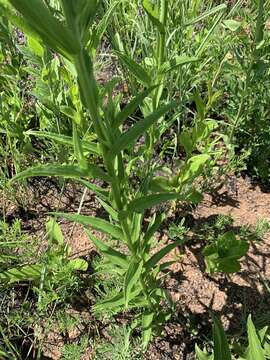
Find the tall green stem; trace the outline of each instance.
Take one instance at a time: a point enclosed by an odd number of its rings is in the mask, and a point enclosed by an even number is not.
[[[102,155],[104,164],[111,179],[111,187],[113,199],[116,207],[119,212],[123,210],[126,199],[120,188],[120,182],[116,173],[114,164],[115,160],[110,157],[110,129],[106,128],[105,124],[100,117],[98,91],[96,81],[94,75],[92,62],[90,57],[81,43],[81,52],[74,57],[74,62],[78,77],[78,81],[80,86],[81,97],[90,114],[97,137],[101,147]],[[68,26],[72,29],[78,40],[80,41],[81,37],[79,31],[72,9],[72,5],[66,1],[62,0],[63,8]],[[135,250],[131,238],[131,232],[128,223],[126,219],[120,219],[119,222],[125,236],[126,243],[127,243],[130,250],[135,254]]]

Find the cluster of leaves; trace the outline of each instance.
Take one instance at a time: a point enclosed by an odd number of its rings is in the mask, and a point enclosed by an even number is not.
[[[210,356],[206,351],[202,351],[197,345],[196,349],[197,360],[230,360],[234,359],[249,360],[265,360],[270,358],[270,340],[269,331],[267,326],[257,332],[250,315],[247,320],[247,328],[248,346],[245,346],[243,351],[239,353],[235,354],[235,358],[229,346],[228,340],[226,336],[220,320],[213,316],[213,341],[214,345],[213,352]]]

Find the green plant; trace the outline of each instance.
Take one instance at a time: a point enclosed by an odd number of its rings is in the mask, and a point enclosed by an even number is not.
[[[120,326],[110,325],[109,333],[111,337],[111,342],[103,340],[97,344],[95,350],[94,360],[108,359],[108,360],[112,359],[121,360],[141,359],[139,352],[136,355],[138,344],[133,344],[134,340],[131,338],[132,329],[122,325],[120,328]]]
[[[86,336],[80,338],[80,342],[79,343],[71,344],[67,344],[63,347],[61,352],[62,354],[61,359],[66,360],[72,360],[72,359],[76,360],[80,360],[82,357],[82,356],[87,348],[89,341],[88,337]]]
[[[229,116],[230,120],[229,142],[234,149],[235,154],[243,156],[248,172],[253,176],[258,178],[267,183],[269,180],[269,130],[268,121],[269,113],[265,96],[265,92],[269,85],[269,32],[266,27],[266,15],[269,8],[269,2],[261,0],[257,0],[250,7],[238,12],[240,21],[230,29],[230,34],[228,38],[228,55],[223,64],[224,68],[224,78],[227,82],[228,86],[226,90],[229,95],[226,107],[226,116]],[[242,79],[236,84],[235,79]],[[232,42],[232,34],[236,40]],[[256,93],[256,98],[252,95]]]
[[[220,320],[213,316],[213,330],[212,332],[214,345],[213,352],[210,356],[206,351],[202,351],[196,344],[196,354],[198,360],[230,360],[234,359],[251,360],[265,360],[270,358],[270,344],[269,342],[270,338],[268,332],[268,327],[265,327],[259,331],[257,331],[253,323],[250,314],[247,321],[248,345],[241,354],[235,354],[235,357],[229,346],[229,343],[221,323]]]
[[[219,272],[231,273],[239,271],[241,267],[239,261],[247,253],[249,246],[248,242],[244,240],[237,240],[235,235],[231,230],[218,237],[217,240],[212,243],[204,248],[203,253],[205,257],[206,265],[206,271],[210,273]]]
[[[141,308],[140,316],[137,320],[142,329],[143,346],[146,347],[151,338],[152,330],[164,322],[169,316],[162,308],[162,301],[170,302],[169,296],[160,286],[159,273],[167,264],[161,262],[164,256],[179,245],[179,241],[172,242],[153,253],[154,234],[164,219],[163,214],[154,212],[149,225],[145,228],[144,223],[144,214],[150,209],[170,200],[178,200],[196,203],[203,197],[195,188],[196,181],[203,173],[205,166],[209,166],[215,161],[217,153],[213,147],[217,140],[210,140],[210,136],[215,126],[214,120],[204,121],[205,111],[200,111],[203,106],[197,106],[200,120],[192,130],[192,142],[187,142],[187,136],[182,136],[183,144],[188,155],[186,160],[181,163],[175,172],[165,170],[153,161],[153,149],[159,138],[152,137],[154,126],[161,118],[169,122],[178,103],[174,102],[158,107],[162,84],[154,82],[163,80],[156,76],[153,83],[140,66],[120,55],[124,61],[126,69],[146,85],[146,89],[139,93],[122,109],[112,95],[114,82],[108,83],[102,92],[98,87],[93,72],[93,63],[86,46],[96,35],[95,31],[87,31],[93,24],[98,5],[97,1],[60,1],[63,12],[64,22],[59,21],[42,0],[12,0],[5,3],[11,21],[19,22],[26,32],[30,30],[40,41],[72,63],[77,74],[82,103],[89,113],[96,138],[93,142],[82,142],[78,125],[73,118],[73,143],[76,164],[38,166],[27,170],[14,177],[13,181],[32,176],[58,176],[83,179],[83,183],[95,193],[97,198],[108,214],[110,221],[99,218],[74,214],[56,213],[55,215],[83,224],[87,228],[92,228],[104,232],[107,236],[117,240],[125,250],[110,246],[96,237],[86,228],[90,239],[101,253],[108,259],[108,265],[101,270],[107,272],[113,269],[122,276],[122,289],[116,296],[99,302],[94,307],[96,312],[102,312],[113,309]],[[152,9],[148,2],[144,2],[146,11],[154,25],[158,28],[159,58],[158,68],[163,67],[164,33],[165,18],[157,20],[156,8]],[[148,108],[127,131],[124,126],[126,121],[140,107],[145,109],[150,93],[157,94],[153,96],[155,106]],[[84,143],[90,152],[98,155],[100,163],[96,165],[91,164],[85,156]],[[150,152],[144,156],[147,145],[136,142],[143,135],[150,139]],[[106,190],[85,180],[100,179],[108,185]],[[14,11],[8,6],[10,2],[23,17],[18,18]],[[131,179],[138,174],[141,181],[134,186]],[[109,100],[106,104],[102,97],[108,95]],[[136,170],[136,162],[140,164],[141,169]],[[161,8],[160,16],[163,16],[165,8]],[[63,141],[63,137],[59,136],[55,140]],[[166,7],[166,1],[161,4]],[[163,175],[157,176],[157,171]]]
[[[13,261],[10,265],[7,260],[15,258],[10,255],[2,254],[2,261],[4,260],[5,267],[0,274],[0,284],[8,286],[21,282],[33,282],[34,286],[33,289],[38,295],[38,306],[39,310],[46,308],[52,302],[65,299],[68,293],[71,288],[76,289],[78,279],[73,275],[76,270],[86,271],[88,266],[86,261],[82,259],[68,259],[70,248],[64,242],[63,236],[60,227],[54,220],[50,220],[47,224],[47,230],[49,241],[49,246],[47,250],[38,262],[33,262],[34,254],[29,258],[30,264],[17,264]],[[21,246],[23,250],[26,246],[17,240],[15,243],[16,247]],[[9,246],[9,242],[4,242],[5,247]],[[27,263],[27,257],[23,260]]]

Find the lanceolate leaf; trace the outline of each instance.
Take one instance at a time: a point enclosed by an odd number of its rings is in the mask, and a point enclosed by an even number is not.
[[[61,144],[66,145],[72,147],[73,145],[73,141],[72,137],[55,133],[53,133],[42,131],[35,131],[31,130],[24,133],[27,135],[32,135],[34,136],[46,138],[57,142]],[[83,150],[89,151],[91,153],[99,155],[101,154],[98,144],[91,142],[85,141],[81,141],[82,146]]]
[[[169,61],[165,62],[162,66],[160,70],[161,73],[166,73],[176,68],[189,63],[196,62],[200,59],[196,57],[180,56],[176,56],[176,57]]]
[[[46,165],[34,167],[21,172],[14,177],[13,177],[11,181],[19,180],[30,177],[45,176],[57,176],[71,178],[78,178],[83,177],[98,178],[107,182],[110,182],[110,177],[98,167],[90,164],[88,164],[88,169],[83,169],[78,166],[74,165]]]
[[[197,344],[195,345],[195,349],[196,355],[198,360],[211,360],[212,356],[211,358],[211,355],[206,354],[199,348]]]
[[[41,275],[42,265],[40,264],[34,264],[32,265],[27,265],[20,267],[14,268],[4,271],[0,273],[0,282],[5,283],[12,284],[17,282],[21,282],[38,281]]]
[[[133,60],[126,55],[122,53],[118,52],[116,52],[119,58],[125,65],[129,70],[136,78],[138,81],[147,86],[149,86],[151,83],[151,78],[143,67]]]
[[[117,308],[119,307],[123,307],[125,303],[125,300],[123,291],[120,292],[120,293],[109,299],[107,299],[98,303],[94,306],[94,311],[99,312],[104,310]],[[141,291],[141,287],[138,283],[138,285],[135,290],[131,292],[129,297],[130,301],[139,295]],[[137,305],[139,307],[142,305],[139,303]],[[135,305],[134,307],[136,307],[136,304]]]
[[[183,240],[180,240],[173,243],[169,244],[156,253],[146,262],[145,267],[148,271],[149,270],[155,266],[159,261],[171,251],[181,244]]]
[[[142,342],[143,348],[146,348],[148,345],[151,339],[152,331],[152,324],[154,316],[154,312],[148,311],[146,311],[142,316],[142,334],[143,340]]]
[[[213,315],[212,317],[213,319],[214,324],[213,328],[214,346],[214,359],[212,360],[232,360],[231,354],[226,336],[224,330],[220,321]]]
[[[144,8],[144,9],[152,22],[159,30],[160,33],[165,33],[165,30],[163,25],[159,20],[159,8],[157,4],[155,4],[149,0],[143,0],[142,4]]]
[[[218,12],[224,12],[226,10],[227,6],[226,4],[221,4],[208,10],[202,14],[195,18],[191,20],[186,22],[185,24],[186,26],[191,25],[192,25],[207,18],[207,17],[212,15]]]
[[[265,360],[263,348],[262,347],[258,336],[254,325],[252,321],[251,315],[249,315],[247,323],[248,335],[249,344],[247,360],[254,360],[252,359],[260,360]]]
[[[154,234],[158,229],[162,223],[166,218],[165,212],[161,214],[157,215],[159,216],[154,215],[155,217],[149,226],[144,237],[144,244],[146,245],[150,239],[151,239]]]
[[[90,226],[95,229],[99,230],[112,236],[117,239],[123,239],[123,234],[121,228],[110,223],[102,219],[100,219],[95,217],[76,214],[59,213],[57,212],[52,214],[56,215],[54,216],[62,217],[68,220],[72,221],[77,222],[86,226]]]
[[[119,127],[128,117],[134,114],[134,113],[142,103],[145,98],[158,86],[153,86],[147,89],[142,92],[129,102],[129,104],[125,106],[123,110],[117,114],[114,124],[115,127]]]
[[[135,284],[137,283],[142,271],[142,267],[143,265],[142,261],[139,262],[135,259],[131,260],[131,261],[124,280],[124,293],[125,303],[125,307],[127,307],[130,299],[131,298],[132,290]]]
[[[43,1],[39,0],[9,0],[12,5],[21,13],[30,26],[42,39],[48,46],[58,51],[62,52],[61,50],[68,54],[77,54],[80,50],[80,45],[75,37],[74,37],[72,32],[65,27],[51,14],[49,10],[45,5]]]
[[[115,143],[112,147],[110,154],[112,157],[115,156],[129,145],[133,144],[137,139],[141,135],[148,130],[151,125],[158,121],[163,115],[177,106],[177,102],[172,102],[160,108],[145,118],[139,121],[132,126],[127,132],[120,136],[120,138]]]
[[[117,265],[124,269],[127,269],[129,264],[127,256],[115,250],[109,246],[108,246],[94,236],[87,230],[86,231],[91,241],[93,242],[97,249],[115,265]]]
[[[86,180],[82,179],[80,179],[76,180],[86,187],[96,194],[97,196],[105,201],[108,201],[109,199],[109,191],[105,189],[104,189],[99,186],[95,184],[93,184]]]
[[[127,207],[127,211],[130,212],[141,212],[146,209],[150,208],[164,202],[171,200],[179,199],[183,199],[183,197],[180,193],[165,193],[153,194],[142,197],[134,200],[129,203]]]

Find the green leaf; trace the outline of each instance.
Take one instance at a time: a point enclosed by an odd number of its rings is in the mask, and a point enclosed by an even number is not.
[[[120,60],[136,78],[139,82],[143,84],[143,85],[150,86],[152,80],[150,76],[149,76],[147,72],[143,67],[133,60],[126,55],[122,53],[118,52],[116,52],[117,55]]]
[[[149,190],[150,190],[155,193],[169,192],[173,190],[173,188],[168,178],[161,176],[157,176],[153,178],[152,178],[149,183]]]
[[[73,124],[73,139],[74,153],[75,157],[79,164],[81,168],[86,169],[87,169],[87,162],[84,155],[81,140],[78,134],[77,126],[74,122]]]
[[[222,13],[226,11],[227,5],[225,4],[221,4],[217,6],[212,8],[213,9],[208,10],[202,14],[195,18],[191,20],[186,22],[185,25],[185,26],[192,25],[203,20],[212,15],[218,12],[222,12]]]
[[[149,195],[138,198],[130,202],[127,206],[127,211],[131,213],[135,211],[136,212],[141,212],[147,209],[157,205],[163,202],[165,202],[171,200],[179,199],[183,199],[183,195],[173,192],[175,193],[172,192],[168,193],[162,193]]]
[[[71,178],[78,178],[83,177],[98,178],[105,181],[110,182],[110,177],[105,173],[99,167],[89,164],[87,169],[83,169],[78,166],[74,165],[43,165],[31,168],[28,169],[19,173],[11,179],[12,182],[26,178],[30,177],[43,176],[57,176]]]
[[[99,312],[110,309],[118,308],[124,306],[125,302],[124,294],[122,290],[120,293],[112,297],[113,298],[106,299],[98,303],[93,307],[94,311]],[[135,298],[140,294],[141,290],[141,287],[138,283],[138,285],[134,291],[130,293],[129,297],[130,301]],[[140,302],[138,304],[133,307],[142,307],[141,306]]]
[[[228,20],[223,20],[223,23],[226,28],[233,32],[236,32],[241,26],[242,25],[241,22],[231,19],[226,19]]]
[[[211,273],[216,271],[219,272],[231,273],[239,271],[241,268],[239,263],[239,259],[247,253],[249,246],[248,242],[241,240],[237,240],[234,233],[231,230],[218,237],[216,243],[208,245],[204,248],[203,253],[206,257],[207,268],[206,270]]]
[[[78,259],[73,259],[69,261],[68,266],[74,271],[87,271],[88,267],[88,265],[87,261],[83,259],[77,258]]]
[[[121,228],[106,221],[105,220],[90,216],[75,214],[70,214],[57,212],[52,214],[59,217],[62,217],[70,221],[78,222],[79,223],[86,226],[90,226],[94,229],[99,230],[112,236],[117,239],[123,239],[123,234]]]
[[[97,199],[102,206],[107,212],[111,217],[113,220],[118,221],[118,212],[111,207],[111,206],[101,199],[97,198]]]
[[[131,259],[124,281],[124,292],[125,306],[127,309],[134,285],[137,283],[142,272],[143,263],[142,261],[138,262],[137,259]]]
[[[128,131],[121,135],[119,139],[113,145],[109,154],[113,157],[120,153],[124,149],[128,146],[132,144],[136,141],[138,137],[148,130],[151,125],[158,121],[163,115],[177,106],[177,102],[172,102],[164,106],[155,111],[145,118],[139,121],[132,126]]]
[[[149,225],[144,237],[144,247],[154,235],[155,233],[159,228],[162,223],[166,218],[166,214],[164,213],[157,215],[155,213],[150,224]]]
[[[40,264],[34,264],[32,265],[27,265],[20,267],[12,268],[6,271],[1,272],[0,275],[0,282],[5,283],[12,284],[18,282],[22,282],[37,281],[39,280],[41,275],[42,265]]]
[[[28,36],[28,45],[31,51],[37,56],[42,58],[44,54],[44,49],[42,45],[40,43],[36,38],[32,36]]]
[[[190,133],[183,131],[180,135],[180,142],[184,147],[186,153],[188,157],[189,157],[193,150],[193,143],[192,138]]]
[[[258,336],[254,325],[252,321],[251,315],[249,315],[248,318],[247,325],[248,339],[249,343],[248,354],[247,360],[255,360],[253,359],[260,360],[265,360],[264,353],[264,351],[262,347]]]
[[[160,73],[162,73],[164,74],[179,67],[189,63],[196,62],[200,59],[196,57],[180,56],[175,56],[174,58],[168,61],[164,62],[160,69]]]
[[[46,224],[46,230],[49,238],[50,238],[55,242],[60,245],[63,245],[64,243],[64,238],[60,227],[58,224],[55,219],[50,219]]]
[[[213,328],[214,348],[214,360],[232,360],[231,354],[226,336],[222,325],[219,319],[217,319],[213,314],[212,316],[214,324]]]
[[[63,105],[64,106],[60,106],[60,109],[61,113],[62,113],[73,120],[77,125],[79,125],[81,124],[81,120],[80,116],[76,110],[72,107],[71,106],[67,106]]]
[[[100,44],[102,38],[109,24],[113,17],[113,13],[118,5],[121,3],[119,2],[113,2],[112,4],[105,13],[102,18],[98,21],[96,29],[93,33],[92,36],[92,42],[91,47],[92,49],[97,50],[97,49]],[[79,16],[81,16],[80,13]]]
[[[112,264],[119,266],[124,269],[127,269],[129,264],[128,259],[126,255],[119,252],[108,246],[94,236],[86,229],[87,234],[98,250],[106,257],[110,260]]]
[[[155,313],[150,311],[145,311],[142,316],[142,345],[145,350],[151,340],[152,332],[152,324]]]
[[[143,0],[142,4],[144,9],[149,17],[149,18],[153,24],[153,25],[157,27],[160,33],[164,34],[165,33],[165,29],[163,25],[159,20],[159,8],[157,4],[155,4],[149,0]]]
[[[65,27],[51,14],[49,10],[41,0],[9,0],[11,4],[15,7],[17,11],[21,13],[23,17],[34,31],[38,34],[47,45],[58,52],[59,52],[66,56],[75,54],[79,53],[80,49],[80,45],[76,38],[70,30]]]
[[[140,93],[128,103],[121,112],[118,113],[115,119],[114,126],[118,127],[123,124],[126,119],[130,116],[134,114],[134,113],[142,103],[145,98],[158,86],[152,86]]]
[[[139,241],[142,232],[142,228],[143,214],[139,213],[134,213],[132,219],[132,228],[131,235],[132,243],[135,244]]]
[[[73,141],[72,137],[60,134],[42,131],[37,131],[29,130],[24,133],[27,135],[32,135],[34,136],[46,138],[64,145],[72,147],[73,145]],[[86,141],[81,141],[82,147],[84,151],[87,151],[93,154],[101,155],[101,152],[99,147],[98,144],[92,142]]]
[[[109,201],[109,191],[100,187],[97,185],[93,184],[86,180],[82,179],[77,179],[77,181],[96,194],[97,196],[105,201]]]
[[[184,169],[181,174],[179,182],[181,184],[188,182],[193,181],[193,179],[200,175],[206,162],[209,160],[210,156],[207,154],[199,154],[201,155],[196,155],[190,158],[187,163]]]
[[[211,355],[206,354],[199,348],[197,344],[195,345],[195,349],[196,355],[198,360],[209,360],[211,359]]]
[[[156,253],[146,262],[145,266],[146,270],[149,270],[153,268],[161,259],[178,246],[183,242],[182,238],[181,240],[176,241],[173,243],[169,244]]]
[[[197,143],[201,141],[203,141],[207,139],[211,133],[217,126],[218,125],[216,121],[211,119],[212,120],[205,120],[197,122],[192,132],[192,137],[193,143]]]
[[[203,199],[203,194],[200,192],[194,189],[192,189],[192,190],[183,196],[184,200],[189,202],[193,204],[197,204],[201,202]]]
[[[194,94],[194,99],[196,106],[197,112],[201,121],[203,121],[205,117],[205,113],[206,107],[203,101],[203,100],[198,92],[196,91]]]

